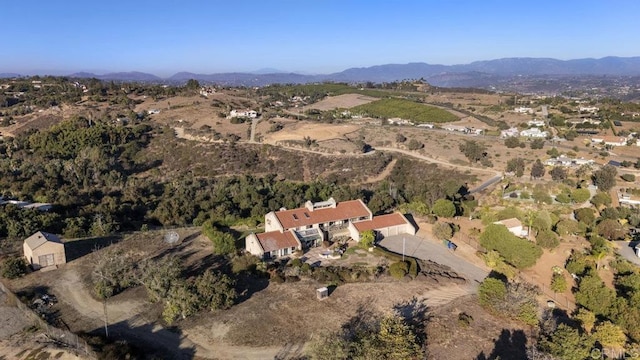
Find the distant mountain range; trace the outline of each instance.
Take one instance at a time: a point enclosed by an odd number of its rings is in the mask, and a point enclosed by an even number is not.
[[[539,76],[543,75],[568,76],[590,75],[595,76],[640,76],[640,57],[607,57],[599,59],[590,59],[560,60],[549,58],[508,58],[473,62],[469,64],[453,65],[435,65],[424,63],[390,64],[359,68],[352,68],[336,73],[320,75],[308,75],[283,72],[273,69],[263,69],[250,73],[230,73],[200,74],[181,72],[164,79],[155,75],[141,72],[122,72],[100,75],[82,72],[67,75],[76,78],[95,78],[103,80],[148,82],[153,83],[184,83],[190,79],[195,79],[202,83],[211,83],[234,86],[261,86],[277,83],[309,83],[326,81],[347,82],[372,82],[377,83],[422,78],[436,86],[482,86],[516,76]],[[0,77],[14,77],[18,74],[0,74]]]

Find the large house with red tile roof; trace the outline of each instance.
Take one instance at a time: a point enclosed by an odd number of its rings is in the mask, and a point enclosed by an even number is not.
[[[246,237],[246,251],[261,258],[267,259],[287,256],[296,251],[318,246],[325,240],[330,240],[340,236],[350,237],[359,242],[362,231],[373,230],[378,238],[405,233],[414,235],[416,231],[415,227],[401,214],[397,213],[378,216],[374,216],[365,204],[360,199],[338,202],[331,198],[329,200],[315,203],[307,201],[303,207],[289,210],[285,209],[270,212],[265,215],[265,233],[251,234]]]

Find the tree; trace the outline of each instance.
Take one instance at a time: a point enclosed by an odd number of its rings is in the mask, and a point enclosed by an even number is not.
[[[544,176],[545,172],[545,168],[540,159],[537,159],[532,166],[531,170],[531,174],[532,178],[537,179],[541,178]]]
[[[606,192],[602,191],[598,191],[591,199],[590,202],[597,208],[599,208],[603,206],[607,206],[611,204],[611,199],[610,195]]]
[[[552,276],[551,283],[551,290],[555,293],[561,293],[566,291],[568,286],[567,280],[563,274],[554,273]]]
[[[407,139],[403,134],[399,133],[396,136],[396,142],[400,143],[404,143]]]
[[[602,191],[608,192],[611,189],[616,185],[617,169],[610,165],[606,165],[598,170],[594,172],[592,176],[594,184]]]
[[[487,277],[480,285],[478,291],[479,301],[482,306],[490,308],[495,310],[498,306],[498,304],[504,301],[506,297],[507,290],[506,286],[504,282],[498,279]]]
[[[198,90],[200,89],[200,85],[198,81],[194,79],[189,79],[186,84],[185,87],[186,89],[193,90]]]
[[[373,230],[369,230],[362,232],[362,233],[360,237],[360,246],[366,249],[370,248],[374,244],[375,238],[375,234]]]
[[[475,163],[479,161],[486,156],[486,147],[473,140],[470,141],[466,139],[464,143],[459,145],[460,150],[470,162]]]
[[[584,308],[579,308],[574,318],[579,321],[581,325],[587,334],[590,334],[595,324],[596,318],[594,313]]]
[[[506,147],[509,148],[515,148],[520,146],[520,142],[518,138],[519,137],[507,137],[504,142]]]
[[[552,249],[556,248],[559,244],[559,240],[555,233],[550,230],[546,229],[539,232],[536,236],[536,243],[543,248]]]
[[[525,164],[524,159],[520,158],[514,158],[507,161],[506,173],[507,172],[514,172],[517,177],[521,177],[524,173],[525,168]]]
[[[566,179],[567,175],[566,171],[563,167],[559,166],[555,166],[550,172],[550,174],[552,178],[552,180],[557,181],[561,181]]]
[[[0,275],[8,279],[14,279],[22,276],[26,274],[27,269],[27,265],[23,257],[15,256],[5,258],[0,269]]]
[[[201,308],[206,308],[212,311],[230,308],[234,303],[237,296],[235,288],[235,281],[227,275],[225,274],[215,272],[209,269],[201,276],[196,279],[194,286],[199,298],[198,302],[199,302]]]
[[[436,216],[448,218],[453,217],[456,213],[456,209],[454,204],[452,201],[444,199],[437,199],[432,208],[432,211]]]
[[[448,223],[447,223],[438,222],[433,225],[433,233],[435,237],[441,240],[450,239],[452,238],[453,234],[453,230],[450,224]]]
[[[605,219],[600,222],[596,227],[598,234],[609,240],[619,240],[624,239],[628,231],[625,226],[616,220],[610,219]]]
[[[181,277],[182,267],[180,263],[176,257],[169,256],[165,256],[157,260],[146,260],[140,263],[138,267],[138,273],[137,277],[139,282],[145,287],[150,301],[154,303],[161,301],[167,297],[172,287],[176,286]]]
[[[424,144],[414,139],[411,139],[407,144],[407,149],[412,150],[418,150],[424,147]]]
[[[530,147],[532,149],[541,149],[544,147],[545,141],[542,139],[535,139],[531,142]]]
[[[214,246],[214,253],[221,255],[230,254],[236,251],[236,246],[234,237],[229,233],[221,231],[215,226],[212,220],[209,220],[204,223],[203,222],[202,231],[212,242]]]
[[[538,344],[541,350],[546,352],[562,360],[583,360],[589,358],[593,345],[593,341],[589,335],[581,335],[578,330],[571,327],[565,324],[560,324],[550,335],[542,337]]]
[[[579,288],[575,295],[576,303],[593,312],[597,316],[607,315],[616,297],[615,291],[606,287],[603,282],[597,274],[591,274],[583,277],[580,281]]]
[[[571,199],[576,203],[583,203],[590,199],[590,193],[588,189],[584,189],[580,188],[582,189],[576,189],[572,191],[571,195]]]
[[[498,224],[491,224],[486,227],[480,237],[480,243],[485,249],[498,251],[503,258],[510,264],[519,269],[527,268],[535,264],[537,260],[542,254],[541,248],[535,244],[527,240],[519,238],[512,234],[505,226]]]
[[[589,225],[593,224],[594,221],[595,223],[595,214],[593,209],[589,208],[580,208],[575,210],[574,211],[574,215],[576,219],[577,220],[582,223]]]
[[[545,153],[551,157],[556,158],[560,155],[559,150],[558,152],[557,148],[554,147],[550,149]]]
[[[594,336],[595,340],[599,342],[603,346],[609,348],[617,349],[621,349],[626,342],[626,337],[623,329],[609,321],[605,321],[595,327]]]

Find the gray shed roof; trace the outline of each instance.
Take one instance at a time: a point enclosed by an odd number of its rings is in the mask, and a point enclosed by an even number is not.
[[[34,250],[42,245],[47,242],[53,242],[62,244],[62,241],[56,235],[40,231],[39,231],[24,240],[24,241],[31,250]]]

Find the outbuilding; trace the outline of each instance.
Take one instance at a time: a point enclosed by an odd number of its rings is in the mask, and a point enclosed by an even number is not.
[[[60,238],[53,234],[39,231],[24,240],[23,247],[24,255],[27,261],[34,270],[51,267],[55,267],[62,264],[66,263],[65,247]]]

